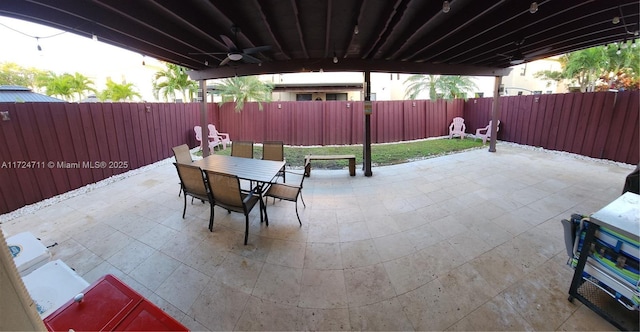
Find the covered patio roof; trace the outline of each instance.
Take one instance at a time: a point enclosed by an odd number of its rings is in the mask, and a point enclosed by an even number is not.
[[[194,70],[192,79],[205,79],[268,73],[311,71],[371,71],[500,76],[506,73],[503,69],[521,61],[527,62],[589,47],[637,38],[639,27],[639,1],[635,0],[561,0],[532,2],[509,0],[476,1],[466,0],[436,1],[410,0],[354,0],[326,1],[304,0],[295,1],[161,0],[118,1],[100,0],[82,2],[54,0],[17,0],[0,2],[0,14],[50,26],[90,37],[96,35],[101,41]],[[224,60],[230,55],[236,60]]]

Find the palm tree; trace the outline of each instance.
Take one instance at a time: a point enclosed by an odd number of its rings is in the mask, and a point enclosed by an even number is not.
[[[56,96],[68,101],[70,100],[75,92],[73,85],[73,76],[67,73],[59,75],[53,72],[49,72],[40,76],[39,75],[37,82],[38,86],[45,89],[45,94],[49,96]]]
[[[78,94],[78,100],[82,100],[84,97],[87,91],[95,93],[96,89],[93,86],[94,82],[90,79],[82,74],[76,72],[71,79],[71,87],[74,93]]]
[[[621,84],[621,87],[637,89],[640,79],[640,48],[630,47],[622,48],[620,44],[613,47],[599,46],[569,53],[561,57],[562,71],[543,71],[535,73],[534,77],[557,81],[565,79],[577,83],[580,87],[580,91],[584,92],[602,88],[607,89],[611,86],[616,87]]]
[[[436,83],[436,90],[441,92],[443,98],[449,100],[457,98],[461,98],[466,99],[467,92],[472,92],[478,89],[477,85],[467,76],[461,76],[440,76]]]
[[[429,98],[433,100],[437,99],[436,88],[436,80],[437,80],[435,75],[425,75],[415,74],[417,75],[412,75],[405,80],[404,84],[408,84],[408,86],[405,94],[405,98],[413,100],[417,98],[418,94],[424,90],[429,90]]]
[[[603,47],[595,47],[569,53],[562,58],[562,62],[564,66],[565,77],[575,79],[580,87],[581,91],[593,90],[595,85],[595,81],[601,76],[605,67],[607,67],[608,61],[607,51]]]
[[[246,101],[257,101],[261,111],[264,108],[260,102],[265,102],[270,101],[273,88],[271,84],[260,81],[257,76],[245,76],[243,77],[235,77],[223,79],[220,83],[214,85],[214,89],[215,93],[220,95],[222,99],[221,105],[227,102],[236,102],[235,109],[238,112],[242,110]]]
[[[161,94],[164,100],[175,99],[176,91],[180,91],[184,101],[192,101],[192,96],[197,92],[198,86],[197,82],[190,79],[183,67],[170,63],[165,63],[166,70],[162,70],[155,73],[153,81],[153,92],[156,99]]]
[[[131,83],[125,83],[119,84],[114,82],[109,78],[106,83],[107,88],[96,96],[102,101],[108,100],[115,101],[122,101],[131,100],[135,97],[142,97],[139,93],[134,90],[135,86]]]
[[[404,83],[408,84],[405,98],[414,99],[424,90],[429,90],[429,99],[434,100],[441,98],[447,99],[462,98],[466,97],[466,92],[472,92],[478,89],[476,85],[468,76],[448,76],[444,75],[440,76],[432,75],[424,75],[416,74],[407,78]]]

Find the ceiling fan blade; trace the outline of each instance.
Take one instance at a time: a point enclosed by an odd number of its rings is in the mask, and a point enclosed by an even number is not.
[[[268,51],[271,50],[271,46],[267,45],[263,46],[255,47],[244,49],[243,52],[245,54],[251,54]]]
[[[222,40],[229,49],[230,51],[237,50],[237,48],[235,44],[231,39],[224,35],[220,35],[220,36]]]
[[[248,63],[261,63],[261,60],[258,59],[252,56],[247,54],[243,54],[243,58],[242,60]]]
[[[219,65],[219,66],[223,66],[227,64],[230,60],[229,56],[228,58],[227,56]]]
[[[509,59],[513,57],[512,55],[508,55],[500,53],[496,53],[496,55],[503,57],[507,59]]]

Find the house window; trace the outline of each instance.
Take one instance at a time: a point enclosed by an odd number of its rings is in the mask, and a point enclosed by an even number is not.
[[[296,94],[296,101],[311,101],[312,99],[312,94]]]
[[[532,92],[534,93],[532,94],[537,95],[542,94],[542,91],[540,90],[536,90]]]
[[[347,93],[327,93],[326,95],[326,99],[327,101],[332,100],[342,101],[346,101],[348,96]]]
[[[484,93],[482,92],[476,92],[475,94],[475,98],[482,98],[484,97]]]

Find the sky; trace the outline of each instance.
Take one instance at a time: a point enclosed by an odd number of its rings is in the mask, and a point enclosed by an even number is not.
[[[162,64],[149,57],[104,43],[92,39],[45,26],[11,18],[0,16],[0,63],[7,62],[12,62],[24,67],[33,67],[58,73],[81,73],[94,81],[94,86],[99,90],[104,89],[107,77],[118,83],[133,83],[144,100],[154,101],[151,81],[155,72],[162,68]],[[38,43],[42,47],[42,52],[37,49]],[[146,65],[142,65],[143,59]],[[37,41],[35,37],[40,37]]]

